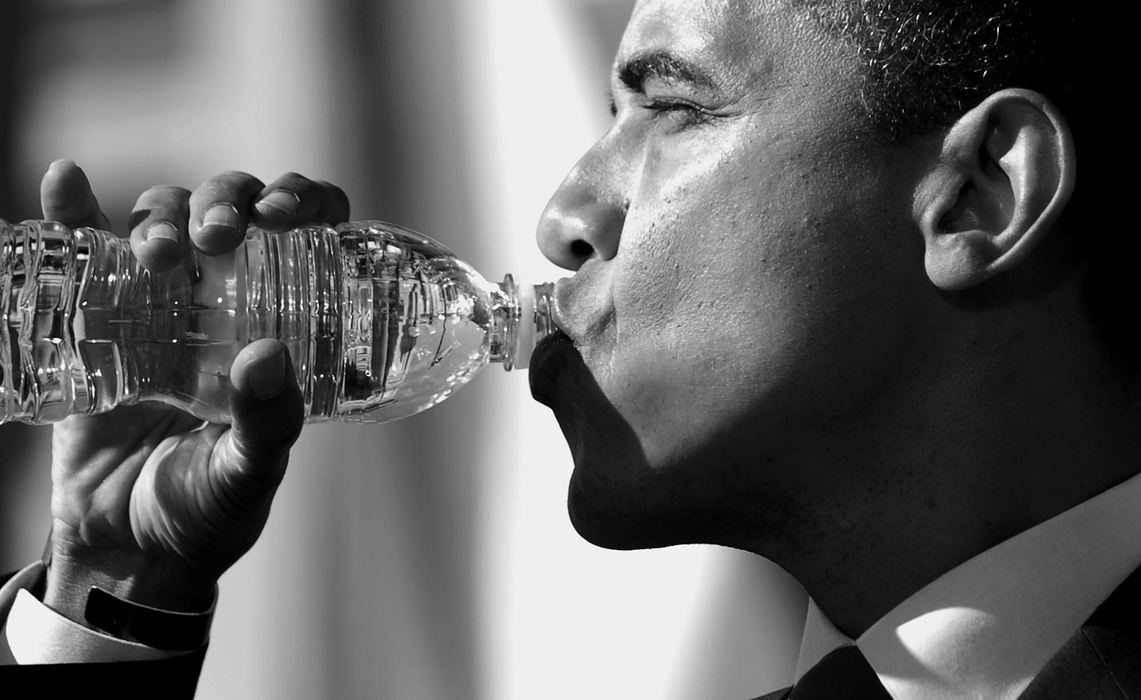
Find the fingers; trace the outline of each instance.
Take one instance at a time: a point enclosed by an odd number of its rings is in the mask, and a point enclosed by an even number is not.
[[[243,241],[253,205],[257,195],[265,188],[264,183],[248,173],[232,171],[209,178],[191,194],[189,216],[189,235],[195,246],[207,255],[219,255],[234,249]]]
[[[336,224],[347,220],[350,210],[348,197],[339,187],[324,181],[314,181],[296,173],[286,173],[261,191],[254,209],[253,222],[266,231],[280,231],[319,223]]]
[[[254,176],[244,172],[228,171],[207,179],[193,192],[180,187],[158,186],[148,189],[137,200],[129,222],[132,250],[145,267],[154,271],[170,270],[185,259],[189,242],[206,255],[216,256],[233,250],[244,241],[247,227],[251,223],[269,231],[285,230],[318,223],[337,224],[349,219],[349,199],[341,188],[324,181],[315,181],[295,173],[287,173],[268,186]],[[50,165],[41,185],[41,198],[45,218],[57,220],[69,226],[90,226],[110,230],[109,220],[101,211],[85,174],[72,161],[60,160]]]
[[[252,223],[268,231],[279,231],[319,223],[337,224],[347,220],[350,208],[347,196],[340,188],[325,181],[315,181],[295,173],[286,173],[268,186],[248,173],[232,171],[207,179],[190,197],[189,229],[190,238],[198,249],[209,255],[218,255],[232,250],[244,240],[247,226]]]
[[[131,248],[137,259],[150,270],[160,272],[174,268],[185,258],[187,250],[187,225],[190,209],[189,205],[190,191],[184,188],[171,186],[155,186],[142,193],[136,202],[129,220]]]
[[[41,182],[41,206],[44,218],[58,221],[70,227],[92,227],[105,230],[110,230],[110,222],[102,212],[85,173],[71,160],[57,160],[49,166]]]
[[[276,339],[260,339],[243,348],[231,366],[230,377],[233,390],[230,399],[232,426],[229,434],[233,458],[229,467],[238,476],[258,485],[275,484],[283,477],[289,450],[300,433],[304,419],[303,399],[287,349]]]

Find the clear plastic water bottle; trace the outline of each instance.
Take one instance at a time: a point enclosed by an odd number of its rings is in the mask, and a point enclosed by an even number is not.
[[[50,423],[74,414],[93,414],[140,401],[161,401],[212,422],[228,422],[229,368],[238,351],[253,339],[276,337],[288,346],[303,393],[307,420],[391,421],[420,412],[443,401],[490,361],[508,368],[525,367],[535,343],[554,328],[549,314],[551,285],[517,286],[509,274],[502,283],[491,284],[439,243],[408,229],[377,221],[350,222],[334,228],[319,226],[272,234],[250,228],[245,245],[218,257],[188,252],[185,264],[169,272],[154,273],[140,267],[126,240],[90,228],[72,229],[52,221],[28,221],[13,226],[0,220],[0,422]]]

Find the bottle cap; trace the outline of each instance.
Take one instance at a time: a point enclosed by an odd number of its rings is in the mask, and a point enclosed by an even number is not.
[[[524,283],[518,287],[516,293],[519,306],[519,313],[517,329],[517,339],[515,344],[514,355],[511,365],[512,369],[528,369],[530,357],[536,342],[535,288],[533,285]]]

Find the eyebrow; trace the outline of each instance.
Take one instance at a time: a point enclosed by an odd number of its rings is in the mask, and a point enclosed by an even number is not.
[[[720,87],[712,75],[690,61],[667,50],[657,50],[635,55],[623,63],[618,70],[618,79],[629,89],[639,94],[644,94],[646,83],[654,79],[672,82],[685,82],[696,86],[716,91]]]

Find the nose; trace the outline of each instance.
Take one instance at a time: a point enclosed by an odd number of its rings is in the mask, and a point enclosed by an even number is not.
[[[617,253],[629,202],[601,162],[588,154],[570,173],[550,200],[540,219],[537,234],[539,248],[548,259],[565,269],[576,270],[591,258],[612,259]]]

